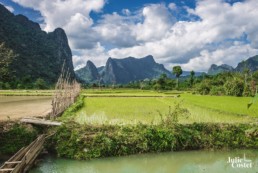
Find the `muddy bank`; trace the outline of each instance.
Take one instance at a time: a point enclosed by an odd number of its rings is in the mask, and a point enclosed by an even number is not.
[[[23,117],[38,116],[44,116],[48,114],[51,109],[51,101],[52,97],[50,96],[0,96],[0,121],[5,120],[11,119],[12,120],[18,119]]]

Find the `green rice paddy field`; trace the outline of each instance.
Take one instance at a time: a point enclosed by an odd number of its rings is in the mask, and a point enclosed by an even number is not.
[[[162,92],[135,90],[125,90],[115,89],[113,90],[85,90],[81,93],[85,96],[84,107],[75,114],[75,120],[80,123],[105,124],[133,124],[141,122],[142,123],[157,123],[161,120],[159,112],[164,115],[168,113],[170,106],[173,111],[175,103],[180,103],[181,107],[189,109],[190,115],[188,118],[184,117],[179,117],[179,122],[182,123],[205,122],[238,123],[258,122],[258,103],[255,103],[251,108],[247,109],[247,104],[253,99],[249,97],[210,96],[193,95],[191,93],[174,91]]]

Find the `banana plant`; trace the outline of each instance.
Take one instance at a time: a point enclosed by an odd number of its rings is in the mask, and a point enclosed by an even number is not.
[[[258,93],[256,93],[256,94],[253,98],[251,102],[247,104],[247,108],[249,109],[256,101],[257,103],[258,97]]]

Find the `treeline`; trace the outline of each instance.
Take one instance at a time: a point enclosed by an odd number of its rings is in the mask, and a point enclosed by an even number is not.
[[[52,87],[51,85],[46,82],[43,78],[39,78],[35,79],[36,78],[30,75],[26,75],[20,78],[19,78],[15,75],[16,71],[12,67],[14,62],[16,62],[17,58],[20,55],[15,54],[12,49],[7,48],[4,43],[0,44],[0,89],[47,89]]]
[[[134,81],[127,84],[109,85],[99,84],[101,85],[95,83],[93,84],[84,85],[85,88],[127,88],[149,90],[180,90],[191,91],[196,94],[209,95],[213,95],[244,96],[253,96],[257,93],[258,75],[258,71],[252,72],[248,70],[244,70],[244,72],[228,72],[220,73],[216,75],[208,75],[204,73],[200,76],[196,76],[194,71],[191,72],[189,76],[185,76],[181,77],[179,76],[175,79],[167,78],[166,74],[162,74],[158,79],[146,79],[138,81]]]
[[[50,89],[54,87],[54,85],[52,84],[48,84],[44,79],[40,78],[37,78],[34,82],[30,76],[26,76],[21,79],[16,79],[10,82],[6,82],[0,81],[0,89]]]
[[[258,71],[253,72],[253,73],[248,70],[245,70],[245,71],[241,73],[237,72],[227,72],[218,74],[214,76],[210,76],[206,75],[198,82],[195,85],[195,92],[205,95],[209,94],[210,95],[218,95],[239,96],[253,96],[257,93],[258,75]]]

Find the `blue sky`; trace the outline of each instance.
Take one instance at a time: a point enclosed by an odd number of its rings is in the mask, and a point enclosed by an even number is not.
[[[234,66],[242,60],[254,55],[258,54],[258,20],[256,19],[258,15],[258,0],[155,0],[125,0],[121,1],[115,0],[12,0],[0,0],[9,10],[15,14],[22,14],[26,16],[31,20],[40,23],[42,29],[48,32],[52,32],[55,28],[60,27],[64,29],[68,37],[69,43],[73,53],[73,60],[75,68],[77,69],[85,65],[88,60],[92,61],[98,66],[104,65],[108,57],[121,58],[132,56],[139,58],[152,54],[156,61],[164,64],[169,70],[175,65],[181,65],[184,70],[207,71],[211,64],[221,64],[225,63]]]
[[[135,11],[139,10],[145,5],[156,3],[162,3],[167,4],[172,2],[179,6],[188,6],[195,9],[195,5],[196,1],[194,0],[185,0],[180,1],[176,0],[171,1],[149,0],[125,0],[121,3],[116,3],[119,1],[115,0],[108,0],[103,8],[101,13],[92,12],[90,15],[94,20],[98,20],[101,16],[102,14],[109,13],[117,12],[121,13],[123,8],[124,9],[128,9],[131,11]],[[15,13],[13,14],[22,14],[26,16],[30,19],[34,21],[39,23],[43,22],[41,18],[42,17],[39,11],[34,10],[31,8],[27,8],[16,3],[10,0],[0,0],[0,2],[15,9],[13,12]]]

